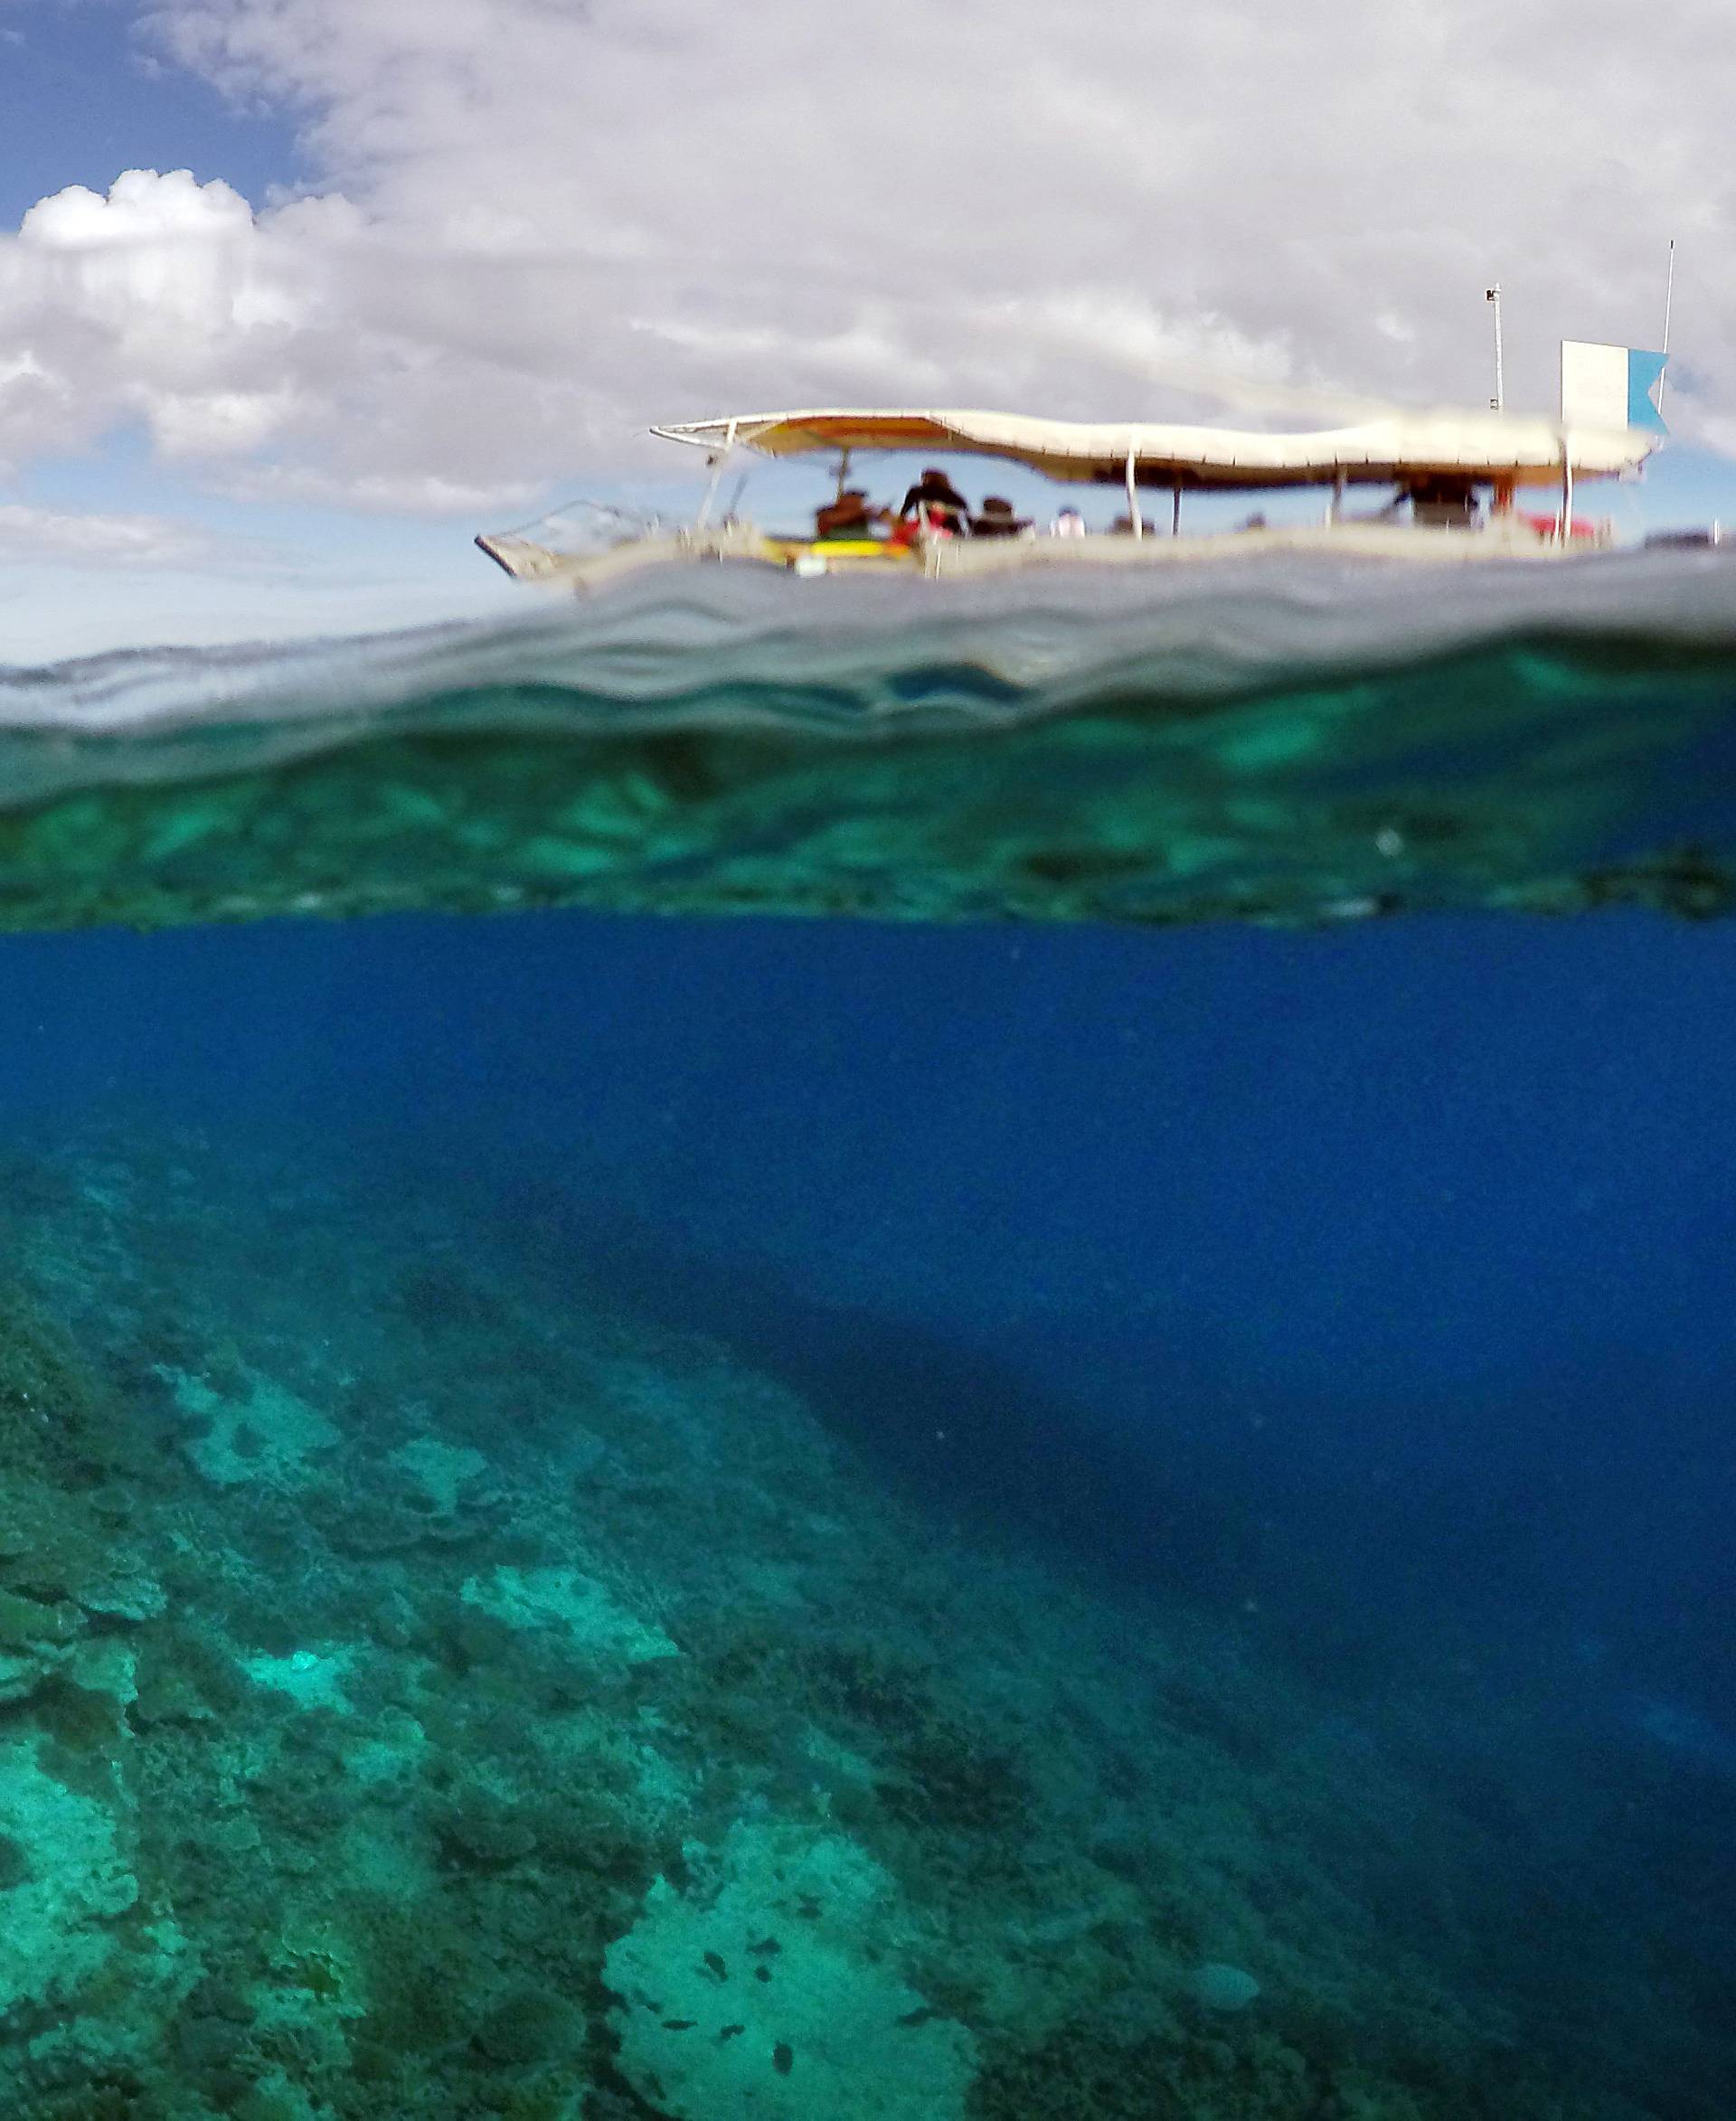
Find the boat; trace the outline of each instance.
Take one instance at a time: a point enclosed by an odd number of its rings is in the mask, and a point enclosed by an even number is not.
[[[1397,561],[1552,560],[1612,545],[1609,524],[1575,514],[1575,495],[1587,482],[1635,476],[1665,432],[1656,405],[1663,357],[1570,341],[1563,345],[1561,418],[1553,419],[1491,410],[1389,412],[1354,425],[1299,434],[1154,423],[1097,424],[982,410],[826,409],[733,415],[653,427],[653,435],[704,451],[712,468],[704,501],[691,526],[643,529],[592,551],[570,551],[519,532],[479,535],[478,547],[514,578],[591,591],[654,565],[707,563],[781,569],[804,578],[844,574],[949,580],[1033,570],[1169,565],[1260,551],[1315,551]],[[1077,509],[1062,509],[1048,526],[1018,523],[1006,501],[984,502],[1001,513],[960,522],[958,511],[905,505],[897,520],[866,521],[848,477],[858,457],[874,454],[931,459],[987,458],[1066,485],[1118,489],[1126,511],[1112,530],[1088,531]],[[740,450],[775,459],[807,457],[835,460],[836,497],[808,528],[771,532],[715,504],[724,469]],[[1232,531],[1184,529],[1186,496],[1229,494],[1251,497],[1315,488],[1324,500],[1316,521],[1270,524],[1256,511]],[[1357,514],[1346,502],[1357,488],[1386,489],[1392,497],[1376,513]],[[1155,492],[1169,501],[1166,536],[1145,518],[1146,500]],[[1547,505],[1529,510],[1521,502],[1541,493]]]

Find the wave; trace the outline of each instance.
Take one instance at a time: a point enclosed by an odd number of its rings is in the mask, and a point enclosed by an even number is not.
[[[535,602],[514,621],[304,644],[130,651],[0,674],[0,920],[15,927],[113,918],[166,922],[276,911],[569,902],[686,910],[1128,919],[1297,919],[1471,902],[1569,906],[1633,895],[1704,912],[1725,904],[1736,658],[1736,568],[1722,552],[1662,551],[1543,564],[1403,565],[1278,554],[1115,575],[882,583],[688,567],[644,576],[590,602]],[[51,828],[77,803],[83,838]]]

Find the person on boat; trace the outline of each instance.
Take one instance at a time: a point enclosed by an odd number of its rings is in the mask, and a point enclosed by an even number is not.
[[[970,520],[971,534],[976,537],[1019,537],[1033,528],[1030,520],[1016,517],[1012,503],[1004,497],[992,495],[985,498],[980,514]]]
[[[850,488],[841,493],[834,502],[823,505],[816,511],[816,542],[867,540],[873,538],[888,519],[887,510],[871,507],[865,491]]]
[[[969,514],[969,504],[953,485],[942,468],[931,467],[923,470],[918,482],[909,487],[899,512],[900,520],[914,519],[944,534],[959,534],[965,529]]]

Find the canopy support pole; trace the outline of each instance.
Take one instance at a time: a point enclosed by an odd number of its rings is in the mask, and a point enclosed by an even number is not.
[[[1126,487],[1128,502],[1130,529],[1132,536],[1137,540],[1143,536],[1143,525],[1138,500],[1136,476],[1137,453],[1130,449],[1127,455],[1126,467]]]
[[[1329,524],[1337,525],[1341,521],[1346,485],[1344,470],[1341,467],[1335,469],[1328,516]]]
[[[729,420],[723,449],[712,459],[712,474],[702,505],[695,522],[695,531],[706,529],[723,471],[735,445],[738,419],[732,418]]]
[[[1172,537],[1178,537],[1180,533],[1182,490],[1182,477],[1179,469],[1175,475],[1173,489]]]
[[[1565,548],[1571,541],[1574,488],[1570,438],[1564,431],[1562,448],[1562,506],[1560,543]]]
[[[1659,377],[1656,392],[1656,406],[1661,419],[1668,372],[1667,365],[1670,345],[1675,256],[1675,239],[1669,239],[1666,288],[1661,349],[1665,357],[1665,366]]]

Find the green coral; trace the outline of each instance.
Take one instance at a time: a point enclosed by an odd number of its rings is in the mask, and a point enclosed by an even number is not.
[[[24,1290],[15,1286],[0,1286],[0,1451],[10,1464],[52,1462],[80,1455],[98,1426],[99,1392],[72,1341]]]

